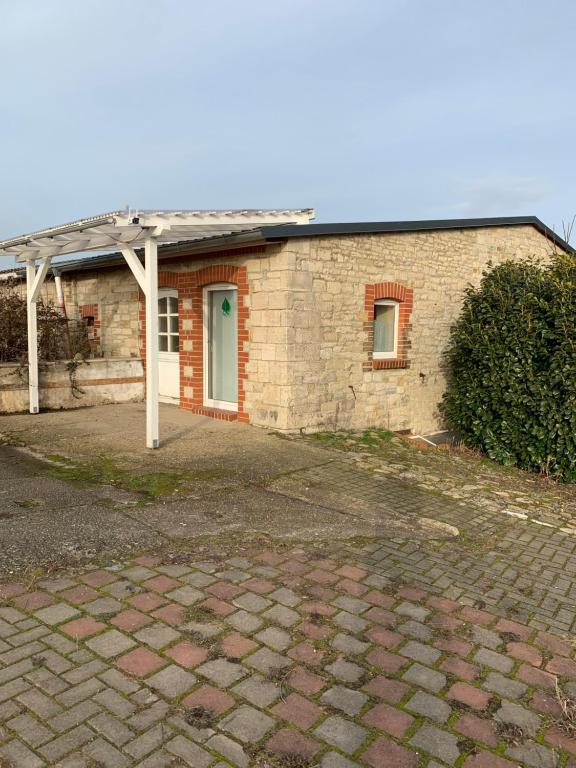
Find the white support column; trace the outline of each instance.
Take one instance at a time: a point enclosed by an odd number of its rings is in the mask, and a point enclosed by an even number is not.
[[[27,261],[26,266],[27,290],[27,324],[28,358],[29,398],[29,410],[31,414],[39,413],[38,359],[37,338],[37,321],[36,302],[34,299],[34,290],[36,275],[36,270],[35,261]]]
[[[158,273],[157,242],[155,238],[151,237],[145,241],[145,286],[146,318],[146,447],[151,448],[159,448],[159,380],[158,357]]]

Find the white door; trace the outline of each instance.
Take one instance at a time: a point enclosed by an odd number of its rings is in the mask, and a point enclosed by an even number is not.
[[[237,288],[233,285],[222,283],[208,286],[204,289],[204,404],[209,407],[238,411],[238,349]]]
[[[159,361],[159,398],[164,402],[178,403],[180,395],[179,350],[179,337],[178,292],[172,289],[160,289],[158,293]]]

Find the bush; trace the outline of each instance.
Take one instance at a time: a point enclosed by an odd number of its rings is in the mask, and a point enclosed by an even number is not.
[[[81,321],[67,320],[58,309],[49,303],[38,302],[37,307],[38,339],[39,359],[45,361],[71,359],[77,354],[87,358],[90,354],[90,347],[86,331]],[[7,283],[0,286],[0,362],[27,362],[27,312],[26,299],[21,296],[14,284]]]
[[[554,475],[567,482],[576,482],[576,255],[557,255],[549,266],[543,267],[530,260],[505,263],[485,272],[480,287],[467,289],[461,316],[453,328],[447,354],[449,381],[441,408],[447,422],[469,447],[481,450],[500,463]]]

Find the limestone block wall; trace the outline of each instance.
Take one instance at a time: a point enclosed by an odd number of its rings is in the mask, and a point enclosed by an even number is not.
[[[518,226],[414,233],[321,237],[288,242],[284,247],[292,262],[293,273],[285,278],[284,288],[291,293],[290,307],[285,308],[280,324],[287,334],[286,391],[283,395],[283,406],[287,411],[281,426],[290,430],[355,429],[377,426],[394,430],[410,429],[417,433],[442,429],[438,408],[445,385],[443,358],[451,326],[459,314],[465,288],[469,283],[478,285],[483,270],[488,264],[530,255],[545,259],[553,252],[550,242],[531,226]],[[399,283],[413,289],[413,309],[408,332],[408,367],[395,370],[379,370],[367,365],[364,295],[366,285],[387,282]]]
[[[40,363],[39,371],[40,409],[69,409],[111,403],[132,402],[142,400],[144,395],[144,382],[142,364],[139,359],[108,359],[91,360],[76,370],[76,382],[81,391],[73,392],[66,361]],[[0,413],[27,412],[29,404],[29,395],[26,373],[19,371],[17,364],[4,363],[0,365]]]

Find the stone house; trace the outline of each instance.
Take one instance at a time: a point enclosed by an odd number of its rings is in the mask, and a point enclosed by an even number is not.
[[[236,234],[159,247],[159,365],[161,398],[193,412],[289,432],[379,427],[422,434],[442,429],[438,407],[444,388],[443,356],[451,326],[458,315],[466,285],[478,283],[487,265],[527,256],[548,259],[554,250],[570,248],[535,216],[431,221],[267,226]],[[96,354],[108,358],[142,359],[145,324],[142,296],[130,271],[120,255],[104,255],[56,264],[52,271],[60,275],[67,315],[85,318]],[[53,279],[42,290],[43,299],[56,300]]]

